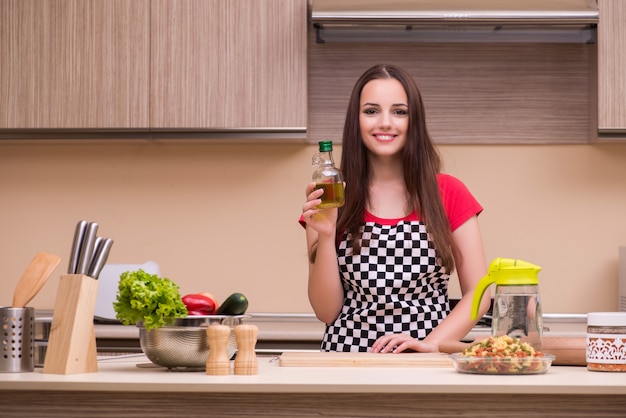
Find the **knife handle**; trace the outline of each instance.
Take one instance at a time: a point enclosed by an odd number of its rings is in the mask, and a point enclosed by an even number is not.
[[[98,227],[98,223],[94,222],[90,222],[87,227],[86,233],[81,246],[80,256],[77,270],[77,274],[88,274],[90,264],[93,254],[97,231]]]
[[[111,248],[113,244],[113,240],[111,238],[107,238],[102,241],[101,245],[99,245],[89,268],[88,275],[89,276],[97,280],[101,271],[106,263]]]
[[[93,253],[90,260],[90,267],[94,260],[96,256],[96,255],[100,249],[104,241],[104,238],[99,236],[97,236],[94,243]]]
[[[70,256],[68,270],[68,274],[73,274],[77,273],[78,263],[80,256],[81,249],[82,243],[88,223],[84,220],[82,220],[77,223],[75,230]]]

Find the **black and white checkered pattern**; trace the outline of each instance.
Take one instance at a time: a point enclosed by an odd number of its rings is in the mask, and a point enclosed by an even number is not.
[[[352,236],[343,237],[338,250],[338,262],[346,295],[341,313],[335,322],[327,326],[322,346],[322,351],[368,351],[377,338],[388,333],[407,333],[421,340],[444,319],[449,311],[447,292],[449,276],[441,266],[424,225],[417,221],[400,221],[397,225],[391,226],[369,222],[365,224],[362,237],[362,247],[359,254],[352,254]]]

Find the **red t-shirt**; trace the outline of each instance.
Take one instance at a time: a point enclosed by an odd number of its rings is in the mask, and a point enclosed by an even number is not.
[[[439,184],[440,194],[444,208],[450,224],[451,231],[455,231],[460,226],[473,216],[481,213],[484,209],[471,193],[464,183],[451,175],[439,173],[437,179]],[[366,211],[364,218],[364,222],[375,222],[382,225],[395,225],[402,220],[413,221],[419,220],[419,216],[414,212],[406,217],[395,219],[387,219],[379,218],[372,214]],[[299,221],[303,228],[306,224],[301,216]]]

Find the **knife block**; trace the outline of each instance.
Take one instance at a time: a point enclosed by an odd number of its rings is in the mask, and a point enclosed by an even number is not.
[[[93,321],[98,287],[98,281],[88,276],[80,274],[69,274],[61,276],[55,303],[47,350],[44,362],[43,373],[54,374],[72,374],[97,372],[97,355],[94,325]]]

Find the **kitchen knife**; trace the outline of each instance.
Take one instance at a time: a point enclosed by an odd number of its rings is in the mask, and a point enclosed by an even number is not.
[[[114,241],[110,238],[102,240],[101,245],[99,245],[89,268],[88,275],[89,276],[95,279],[98,279],[99,275],[107,261],[113,242]]]
[[[99,236],[97,236],[95,240],[93,252],[89,259],[88,263],[88,267],[86,272],[85,274],[89,275],[90,270],[91,271],[93,263],[94,263],[104,243],[104,238]]]
[[[76,274],[88,274],[90,263],[93,256],[94,248],[98,226],[98,223],[94,222],[90,222],[87,226],[86,232],[81,247],[79,260],[77,269]]]
[[[68,270],[68,274],[73,274],[77,273],[78,262],[80,255],[82,243],[88,223],[84,220],[82,220],[77,223],[75,230],[70,256]]]
[[[95,258],[97,253],[98,252],[100,247],[103,243],[104,242],[104,238],[99,236],[97,236],[95,240],[94,245],[93,253],[90,260],[90,266],[91,264]]]

